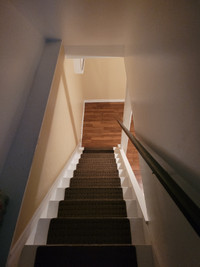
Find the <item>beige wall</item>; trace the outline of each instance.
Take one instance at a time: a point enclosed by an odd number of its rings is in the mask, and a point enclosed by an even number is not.
[[[125,48],[127,55],[125,62],[129,92],[134,119],[134,124],[137,136],[157,154],[165,160],[175,171],[168,170],[175,180],[178,181],[178,173],[181,177],[181,182],[185,185],[184,190],[193,197],[196,195],[199,204],[200,180],[200,166],[199,162],[200,154],[199,146],[200,142],[200,122],[199,117],[200,111],[199,98],[200,100],[199,59],[200,38],[199,31],[199,3],[184,1],[159,1],[155,2],[144,0],[130,8],[129,27],[129,44]],[[169,195],[144,161],[141,158],[143,184],[149,218],[148,226],[156,253],[161,267],[178,266],[198,266],[200,261],[200,239],[185,218]],[[191,187],[189,192],[188,187]]]
[[[21,210],[14,237],[13,245],[17,240],[43,199],[64,166],[80,140],[80,133],[82,117],[83,103],[81,84],[79,81],[80,77],[73,73],[73,66],[71,61],[65,60],[63,50],[61,50],[48,103],[44,118],[38,143],[35,153],[33,162]],[[72,112],[72,106],[74,106],[74,111]],[[64,68],[66,72],[65,76]]]
[[[84,100],[98,99],[125,99],[126,81],[126,76],[124,64],[124,58],[87,58],[85,61],[85,67],[83,76]]]

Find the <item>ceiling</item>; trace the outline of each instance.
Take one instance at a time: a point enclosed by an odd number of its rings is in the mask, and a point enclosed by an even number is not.
[[[67,55],[102,56],[123,56],[128,53],[129,54],[176,53],[180,51],[193,51],[200,48],[200,33],[199,29],[200,21],[200,7],[199,0],[190,1],[186,0],[177,1],[171,0],[164,1],[156,0],[57,0],[9,0],[46,38],[57,38],[62,39]]]
[[[90,54],[102,54],[102,53],[110,55],[123,55],[123,48],[126,36],[126,13],[128,0],[10,0],[15,7],[47,38],[58,38],[63,40],[63,43],[69,53],[79,53],[81,48],[82,52],[86,54],[90,51]]]

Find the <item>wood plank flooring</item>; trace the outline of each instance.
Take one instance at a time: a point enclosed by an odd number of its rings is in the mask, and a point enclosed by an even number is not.
[[[85,103],[85,110],[83,130],[82,147],[111,147],[116,146],[121,143],[121,129],[116,120],[117,119],[123,120],[124,103]],[[140,186],[142,189],[142,182],[139,163],[139,157],[137,151],[130,141],[128,142],[127,157],[134,172]],[[134,133],[134,126],[132,121],[131,128],[131,133],[135,134]]]
[[[83,129],[83,133],[82,146],[87,147],[111,147],[116,146],[121,143],[121,129],[116,120],[117,118],[122,120],[123,116],[124,103],[86,103],[85,106],[84,124]]]

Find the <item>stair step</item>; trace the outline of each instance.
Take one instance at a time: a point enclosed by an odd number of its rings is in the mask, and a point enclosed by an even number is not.
[[[136,200],[132,200],[128,199],[130,200],[125,200],[126,203],[125,210],[126,211],[122,212],[127,214],[125,215],[129,218],[134,218],[138,217],[140,213],[139,212]],[[50,201],[48,206],[46,214],[45,213],[44,218],[53,218],[57,217],[58,213],[58,210],[60,201],[63,201],[62,198],[59,202],[59,200],[54,200]],[[114,211],[107,211],[106,215],[108,215],[109,216],[105,216],[105,211],[103,215],[103,213],[97,210],[94,212],[100,215],[97,217],[115,217],[113,216],[120,217],[115,215],[119,213],[118,209],[115,209],[115,213]],[[85,202],[87,201],[91,202],[94,200],[88,200],[84,199],[80,200],[75,199],[77,200],[66,200],[69,201],[81,201]],[[110,201],[110,202],[112,201],[108,199],[97,199],[94,201]],[[94,210],[94,205],[92,204],[91,203],[92,207],[90,207]],[[86,214],[84,210],[80,212],[83,213],[81,214]],[[94,211],[93,212],[89,217],[93,216]],[[120,201],[115,199],[116,200],[111,200],[113,201]],[[122,213],[122,217],[126,216],[123,214]],[[73,214],[76,214],[74,211],[73,210]],[[69,214],[71,214],[72,215],[72,213],[69,212]],[[81,217],[79,214],[78,217]],[[75,215],[72,216],[74,216],[75,218]],[[83,215],[81,216],[84,217]],[[68,216],[68,212],[67,215]]]
[[[68,200],[66,201],[60,201],[59,206],[58,213],[58,217],[89,217],[87,218],[94,217],[126,217],[127,215],[126,209],[126,205],[125,201],[121,200],[115,201],[117,200],[80,200],[82,201],[76,200],[72,201]]]
[[[131,236],[132,244],[137,245],[143,245],[147,244],[147,242],[145,238],[143,219],[141,218],[129,218],[130,227],[131,231]],[[34,243],[36,245],[45,245],[47,240],[48,231],[51,219],[52,218],[41,218],[38,223],[38,224],[35,236]],[[120,218],[114,218],[117,220],[122,219]],[[95,218],[91,218],[90,220],[94,219]],[[105,218],[106,220],[110,218]],[[70,218],[66,219],[69,220]],[[78,218],[74,218],[77,219],[78,221]],[[120,228],[119,231],[120,233]]]
[[[81,157],[73,173],[63,178],[56,193],[50,202],[44,218],[39,221],[35,237],[34,244],[41,245],[37,250],[35,263],[34,267],[45,266],[99,266],[144,266],[137,263],[136,254],[136,248],[131,244],[146,244],[142,219],[138,217],[139,212],[136,200],[131,200],[132,196],[135,197],[129,185],[126,175],[118,171],[113,149],[86,148]],[[141,250],[139,249],[140,258],[142,258]],[[152,266],[147,264],[145,267]],[[122,198],[126,198],[126,201]]]
[[[47,244],[131,244],[131,239],[130,224],[128,218],[100,218],[96,219],[90,218],[92,219],[85,218],[79,219],[81,218],[55,218],[50,221],[49,229],[48,233]]]
[[[103,177],[101,178],[108,177],[118,177],[119,175],[118,170],[111,170],[113,171],[107,170],[106,167],[104,171],[90,170],[75,170],[74,173],[73,177],[95,177],[93,178],[98,177]]]
[[[110,163],[116,164],[116,159],[114,158],[103,158],[93,157],[95,158],[89,157],[83,157],[79,159],[79,163],[88,163],[99,164],[97,163],[102,164],[112,164]]]
[[[64,245],[58,246],[48,245],[44,246],[32,245],[25,245],[22,251],[18,267],[56,267],[54,266],[63,267],[87,267],[91,266],[100,267],[104,266],[115,267],[136,267],[155,267],[154,262],[152,248],[150,245],[134,245],[136,246],[128,245]],[[132,253],[132,248],[135,248],[136,252],[137,265],[135,265],[135,257]],[[130,251],[126,248],[131,248]]]
[[[66,188],[65,191],[65,200],[70,199],[123,199],[123,195],[122,190],[121,188]]]
[[[103,188],[108,187],[121,187],[121,183],[120,178],[85,178],[72,178],[70,181],[70,187],[82,187],[86,188],[91,187],[99,187]]]
[[[81,153],[81,158],[107,158],[114,159],[115,157],[114,158],[114,153],[83,153],[82,155]]]
[[[105,266],[114,267],[120,266],[133,267],[137,266],[136,250],[134,246],[114,246],[108,245],[110,246],[44,246],[38,247],[36,254],[35,267],[44,266],[53,267],[57,266],[62,267],[69,267],[67,266],[80,267],[92,266],[99,267]]]
[[[65,192],[67,192],[67,196],[69,193],[69,199],[81,199],[85,197],[87,198],[87,194],[85,193],[82,194],[80,193],[80,197],[76,197],[76,194],[79,195],[78,190],[81,192],[85,192],[81,190],[99,190],[104,189],[109,190],[116,189],[121,191],[121,189],[123,193],[123,197],[126,201],[126,199],[136,199],[135,193],[128,187],[100,187],[102,188],[98,187],[92,186],[94,187],[89,187],[89,189],[86,185],[83,189],[83,187],[78,188],[76,187],[71,187],[65,188],[61,187],[57,188],[57,189],[53,198],[51,199],[54,200],[58,200],[56,201],[63,200],[65,197]],[[108,199],[110,194],[108,192],[108,197],[104,197]],[[111,198],[115,199],[113,198],[111,193]],[[92,193],[91,193],[92,195],[94,194]],[[104,198],[103,195],[102,198]],[[88,196],[89,198],[89,193]],[[71,191],[72,189],[72,193]]]
[[[85,171],[83,172],[90,171],[106,171],[113,172],[111,171],[117,172],[117,168],[116,163],[106,164],[99,164],[101,163],[95,164],[91,164],[91,162],[87,162],[89,163],[81,163],[77,164],[76,169],[76,170],[81,171]]]
[[[104,147],[99,148],[91,147],[85,147],[83,151],[83,153],[114,153],[114,151],[112,147],[108,148],[102,148]]]

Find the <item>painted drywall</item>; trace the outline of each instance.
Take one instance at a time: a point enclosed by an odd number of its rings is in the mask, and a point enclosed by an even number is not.
[[[86,46],[88,52],[99,51],[105,56],[105,51],[109,50],[109,53],[113,53],[112,49],[122,51],[121,46],[123,49],[123,40],[125,36],[126,9],[128,0],[105,0],[90,2],[92,1],[75,0],[77,1],[65,1],[45,0],[41,1],[27,0],[10,0],[40,31],[45,36],[49,36],[62,39],[64,46],[77,46],[81,47]]]
[[[65,71],[67,87],[69,88],[68,93],[69,103],[68,103],[71,114],[73,121],[74,132],[76,133],[76,141],[79,143],[81,140],[81,130],[83,115],[83,102],[84,98],[83,85],[83,76],[80,74],[76,74],[74,71],[74,67],[73,60],[71,59],[65,58],[64,65],[64,71]]]
[[[60,53],[54,78],[41,130],[39,139],[35,153],[33,162],[20,214],[14,237],[13,246],[22,233],[31,218],[45,196],[58,175],[61,171],[79,142],[80,141],[83,104],[82,90],[78,86],[74,89],[75,83],[77,86],[76,76],[73,81],[68,82],[67,76],[73,75],[73,65],[69,65],[65,61],[64,49],[62,49]],[[72,102],[76,112],[72,111]],[[76,98],[76,103],[74,103],[74,98]]]
[[[85,67],[83,77],[83,86],[84,98],[85,100],[98,99],[109,99],[107,100],[116,99],[125,99],[126,81],[126,76],[124,64],[124,58],[87,58],[85,61]]]
[[[56,65],[60,47],[60,41],[46,41],[43,53],[32,84],[20,122],[5,163],[1,176],[1,187],[6,192],[7,192],[10,199],[3,222],[0,229],[0,244],[1,250],[0,261],[0,265],[4,266],[13,235],[24,192],[28,179],[35,150],[37,143],[48,98]]]
[[[20,204],[21,198],[21,191],[24,187],[22,177],[16,178],[17,172],[21,173],[21,168],[19,165],[16,172],[15,166],[5,166],[9,159],[16,141],[16,134],[23,117],[23,113],[25,108],[28,97],[31,91],[33,80],[43,52],[45,44],[44,39],[42,36],[24,16],[20,14],[16,8],[8,1],[1,0],[0,3],[0,121],[1,125],[0,136],[0,187],[10,198],[6,214],[0,230],[0,265],[4,267],[8,252],[10,246]],[[15,175],[7,177],[4,170],[8,167],[14,171]],[[21,146],[21,155],[24,152]],[[22,188],[18,188],[22,182]]]
[[[200,187],[200,167],[199,163],[200,153],[199,147],[200,141],[200,124],[198,119],[200,112],[199,101],[200,97],[199,88],[199,61],[200,33],[198,25],[200,20],[199,11],[199,4],[195,2],[181,1],[181,3],[174,3],[174,1],[158,2],[143,1],[130,10],[128,19],[130,33],[126,49],[127,56],[125,62],[129,92],[134,119],[136,133],[139,138],[170,165],[175,170],[172,174],[177,173],[181,176],[183,181],[194,191],[192,196],[199,195]],[[194,231],[166,192],[143,161],[141,161],[143,181],[147,207],[150,220],[148,225],[159,262],[161,267],[178,266],[198,266],[200,261],[200,240]]]
[[[0,118],[1,125],[0,138],[0,173],[1,173],[9,150],[16,132],[30,89],[44,46],[44,40],[40,33],[36,30],[24,16],[22,16],[10,2],[2,0],[0,3],[0,68]]]

